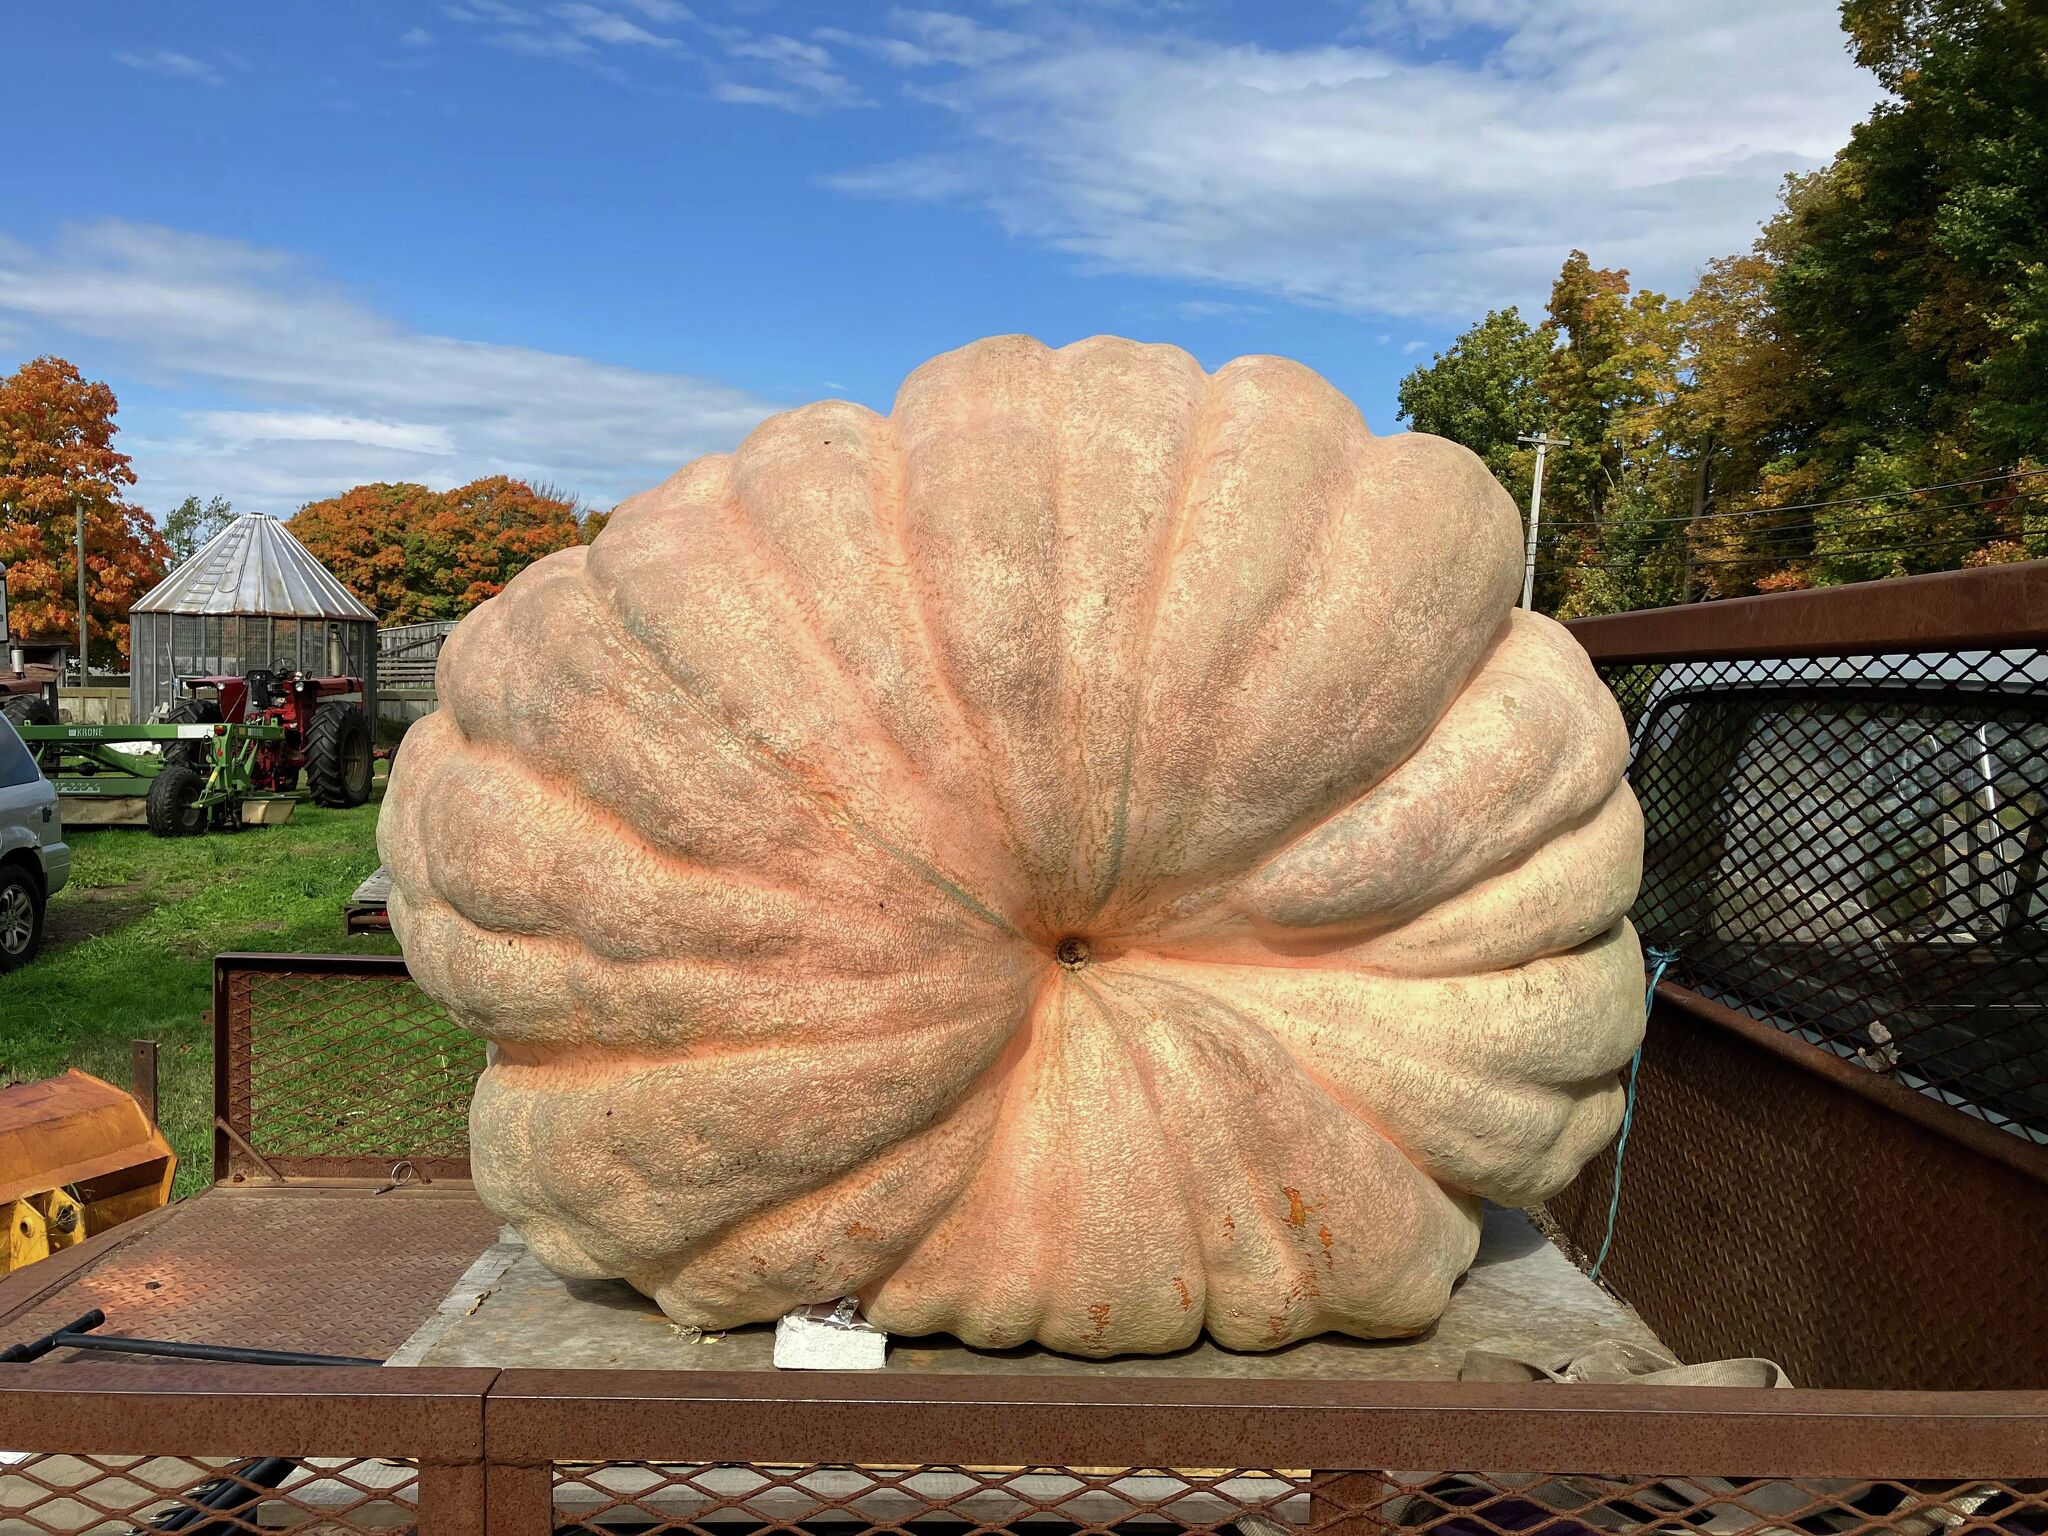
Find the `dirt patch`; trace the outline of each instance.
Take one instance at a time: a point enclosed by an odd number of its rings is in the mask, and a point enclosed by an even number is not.
[[[97,935],[113,931],[146,915],[156,904],[142,882],[102,887],[63,889],[51,901],[46,916],[44,953],[53,952]]]
[[[205,932],[173,937],[166,946],[174,952],[183,955],[209,956],[216,952],[218,945],[216,934]],[[266,934],[287,932],[291,926],[289,922],[281,919],[253,920],[237,924],[235,931],[241,934]],[[257,949],[270,947],[257,943]]]

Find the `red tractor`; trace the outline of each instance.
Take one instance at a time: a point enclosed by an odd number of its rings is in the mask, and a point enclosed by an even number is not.
[[[254,790],[273,793],[295,791],[302,770],[312,799],[321,806],[343,808],[362,805],[370,795],[374,752],[369,722],[361,703],[365,687],[363,678],[257,670],[242,676],[211,675],[180,678],[186,695],[159,707],[152,718],[162,723],[222,723],[278,726],[283,738],[259,743],[251,774]],[[204,771],[206,744],[181,741],[169,745],[166,760]]]

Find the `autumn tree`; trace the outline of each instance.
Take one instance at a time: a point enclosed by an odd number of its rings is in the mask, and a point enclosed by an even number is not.
[[[196,495],[189,495],[163,519],[163,532],[173,561],[181,565],[233,520],[232,505],[227,499],[215,495],[203,503]]]
[[[1596,268],[1584,252],[1571,252],[1552,288],[1542,332],[1550,345],[1536,387],[1537,417],[1544,431],[1567,442],[1549,453],[1545,485],[1545,535],[1538,549],[1539,606],[1567,617],[1674,599],[1682,580],[1682,559],[1675,548],[1668,517],[1681,492],[1673,434],[1682,345],[1679,308],[1658,292],[1632,289],[1627,270]],[[1532,473],[1533,450],[1522,448],[1513,460],[1518,481]]]
[[[1677,304],[1628,290],[1626,276],[1575,252],[1559,274],[1543,328],[1555,343],[1534,388],[1539,425],[1574,442],[1550,457],[1538,605],[1567,614],[1890,576],[2048,554],[2048,240],[2048,8],[1976,0],[1845,0],[1841,15],[1853,50],[1888,92],[1827,169],[1787,180],[1781,205],[1749,250],[1708,263],[1689,297]],[[1445,357],[1403,382],[1440,430],[1487,454],[1498,448],[1497,376],[1461,359],[1490,316]],[[1526,491],[1526,456],[1494,468],[1520,498]]]
[[[1518,476],[1519,436],[1537,431],[1541,424],[1538,388],[1550,356],[1554,337],[1525,323],[1516,307],[1490,313],[1455,339],[1450,348],[1402,379],[1398,393],[1399,414],[1414,430],[1449,438],[1473,450],[1520,501],[1526,494],[1526,475]]]
[[[6,562],[10,632],[27,640],[76,635],[76,518],[84,509],[87,623],[93,662],[126,662],[130,607],[165,571],[169,551],[153,520],[124,498],[135,479],[128,457],[113,448],[117,399],[107,384],[85,380],[75,366],[59,357],[34,358],[0,381],[0,561]]]
[[[517,572],[544,556],[581,541],[573,500],[542,494],[523,482],[496,475],[441,493],[416,484],[370,484],[303,507],[288,523],[291,532],[387,625],[460,617],[498,593]]]

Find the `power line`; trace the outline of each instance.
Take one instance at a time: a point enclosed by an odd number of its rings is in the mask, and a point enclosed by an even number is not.
[[[1910,519],[1921,519],[2000,504],[2010,498],[1994,496],[1970,501],[1873,513],[1839,523],[1803,522],[1798,524],[1747,529],[1702,529],[1703,536],[1722,534],[1761,539],[1817,532],[1852,532],[1882,524],[1890,524]],[[1585,523],[1551,524],[1545,535],[1555,543],[1566,536],[1555,533],[1556,529],[1593,528],[1619,533],[1659,520],[1645,519],[1633,524]],[[1700,523],[1713,522],[1715,514],[1709,514]]]
[[[1858,505],[1939,491],[2013,481],[2048,474],[2048,465],[2031,469],[2010,471],[1995,475],[1845,498],[1777,506],[1753,506],[1725,511],[1705,513],[1696,520],[1692,514],[1665,515],[1637,520],[1642,523],[1709,522],[1725,518],[1763,516],[1792,512],[1819,510],[1839,506]],[[1558,528],[1606,526],[1598,521],[1552,521],[1547,526]],[[2005,498],[1993,497],[1986,500],[1999,500]]]
[[[1765,554],[1697,559],[1690,563],[1696,565],[1750,565],[1761,564],[1778,566],[1888,554],[1913,554],[1939,550],[1948,551],[1993,542],[1997,536],[1988,536],[1981,538],[1966,538],[1906,544],[1878,545],[1838,550],[1825,550],[1802,554]],[[1557,569],[1611,569],[1638,568],[1647,563],[1650,557],[1575,562],[1559,562]]]
[[[1763,552],[1746,556],[1695,558],[1690,563],[1696,566],[1769,564],[1782,565],[1818,560],[1833,560],[1885,554],[1907,554],[1974,546],[2011,536],[1998,534],[1974,536],[1967,535],[1909,544],[1881,545],[1846,549],[1824,549],[1809,553]],[[1654,553],[1670,553],[1667,549],[1661,549],[1640,557],[1619,559],[1557,562],[1553,568],[1561,570],[1615,569],[1636,569],[1648,562]]]

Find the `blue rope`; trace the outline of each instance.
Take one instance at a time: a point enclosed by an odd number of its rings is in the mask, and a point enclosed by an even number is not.
[[[1623,1161],[1632,1124],[1642,1049],[1640,1043],[1632,1056],[1626,1089],[1624,1114],[1617,1143],[1614,1174],[1604,1236],[1598,1254],[1589,1271],[1589,1277],[1597,1281],[1609,1254],[1614,1237],[1623,1177]],[[1652,965],[1646,989],[1645,1004],[1646,1020],[1658,984],[1677,956],[1677,951],[1653,946],[1645,952]]]

